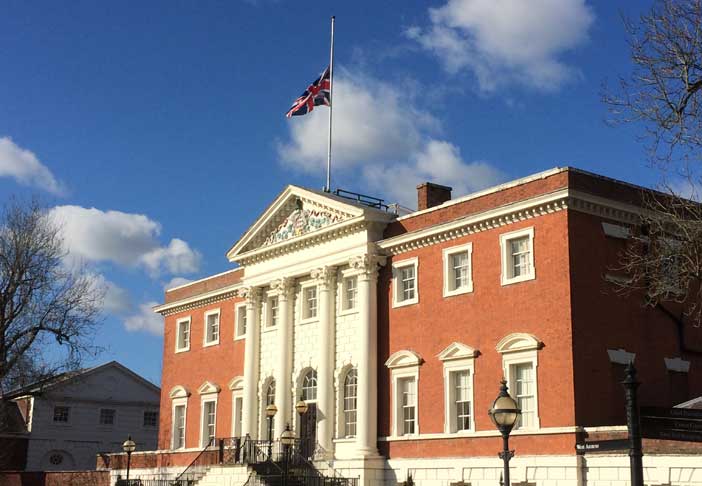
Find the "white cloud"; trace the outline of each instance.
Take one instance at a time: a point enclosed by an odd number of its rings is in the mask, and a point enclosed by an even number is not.
[[[97,273],[94,270],[88,269],[83,273],[89,279],[94,290],[100,292],[103,296],[102,308],[106,312],[112,314],[124,314],[132,310],[132,302],[129,293],[127,290],[108,280],[103,274]],[[74,262],[66,262],[70,264]]]
[[[578,75],[578,70],[562,61],[561,55],[587,42],[589,29],[595,18],[593,11],[583,0],[449,0],[442,7],[429,9],[430,24],[427,28],[413,27],[407,29],[406,35],[439,58],[448,72],[453,74],[467,68],[476,76],[480,89],[485,92],[492,92],[508,84],[516,83],[544,91],[555,91],[565,82]]]
[[[186,273],[198,271],[201,258],[200,254],[194,250],[183,240],[175,238],[166,246],[161,246],[158,239],[161,229],[161,225],[144,215],[114,211],[105,211],[77,206],[68,205],[55,207],[51,211],[51,216],[62,226],[63,234],[70,258],[74,260],[92,262],[112,262],[120,265],[145,268],[151,275],[155,276],[162,272],[177,273]]]
[[[171,279],[171,280],[164,284],[164,290],[166,290],[183,285],[190,283],[192,280],[186,278],[180,277],[175,277]]]
[[[353,76],[345,70],[335,75],[334,88],[333,162],[335,169],[350,169],[373,161],[406,159],[421,146],[425,133],[435,133],[439,127],[438,121],[427,112],[415,109],[412,102],[398,86],[376,80],[368,76],[358,75]],[[316,172],[326,166],[327,148],[328,108],[319,107],[310,114],[289,120],[290,142],[278,146],[279,156],[283,162],[309,172]]]
[[[365,177],[370,186],[377,191],[384,191],[387,196],[407,207],[416,208],[416,187],[420,182],[431,181],[447,185],[453,188],[452,197],[460,196],[498,183],[504,180],[504,175],[497,169],[486,162],[478,161],[467,163],[462,159],[459,148],[449,142],[430,139],[420,151],[412,156],[410,164],[385,165],[381,166],[370,165],[365,168]],[[392,180],[392,184],[387,183]]]
[[[416,206],[416,185],[428,181],[448,185],[454,188],[454,195],[461,195],[500,181],[503,175],[487,162],[465,162],[461,157],[459,148],[449,142],[440,139],[441,125],[430,112],[421,109],[413,96],[413,90],[361,75],[352,76],[342,70],[334,86],[334,142],[333,169],[336,175],[344,171],[352,177],[360,177],[363,184],[391,202],[398,202],[412,208]],[[285,164],[312,173],[323,174],[327,155],[326,136],[328,112],[326,108],[317,108],[311,114],[290,120],[290,141],[279,145],[279,156]]]
[[[29,150],[21,148],[8,137],[0,137],[0,177],[12,177],[19,183],[24,185],[37,187],[56,195],[64,195],[65,189],[62,184],[58,181],[47,167],[41,163],[36,155]]]
[[[130,332],[135,332],[144,331],[159,336],[163,334],[163,317],[153,311],[153,307],[158,306],[157,302],[152,301],[140,304],[138,313],[132,315],[126,318],[124,322],[125,329]]]

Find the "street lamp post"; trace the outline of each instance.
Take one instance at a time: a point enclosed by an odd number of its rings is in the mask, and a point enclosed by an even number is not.
[[[503,459],[504,467],[504,486],[510,486],[509,463],[515,452],[509,450],[509,435],[521,414],[521,412],[515,400],[509,395],[506,381],[503,379],[501,382],[500,392],[494,402],[488,413],[494,423],[502,435],[503,441],[503,450],[499,453],[499,457]]]
[[[129,485],[130,465],[131,459],[131,455],[136,448],[136,443],[132,439],[130,434],[127,440],[123,443],[122,447],[123,451],[127,454],[127,466],[126,479],[127,485]]]
[[[284,467],[283,486],[287,486],[288,481],[289,469],[289,463],[290,447],[294,444],[295,440],[295,436],[294,432],[290,429],[290,425],[286,424],[285,431],[281,435],[280,440],[283,446],[284,456]]]
[[[266,407],[265,413],[268,419],[269,424],[268,431],[268,455],[269,461],[272,461],[272,440],[273,430],[272,432],[273,424],[273,419],[277,412],[277,408],[275,404],[271,404]]]
[[[300,415],[299,420],[299,430],[302,431],[302,423],[304,415],[308,412],[308,404],[304,400],[302,396],[299,401],[296,403],[295,408]],[[302,450],[307,448],[302,442],[302,436],[299,438],[301,439],[298,452],[302,453],[303,455],[307,455],[308,450]]]

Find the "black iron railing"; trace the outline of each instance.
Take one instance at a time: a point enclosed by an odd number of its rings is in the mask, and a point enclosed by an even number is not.
[[[284,445],[280,441],[252,440],[248,438],[232,437],[212,440],[175,479],[151,478],[140,478],[117,481],[117,486],[194,486],[207,472],[210,467],[216,465],[245,465],[252,469],[245,486],[358,486],[358,480],[354,478],[345,478],[334,475],[329,477],[319,471],[304,453],[304,443],[297,439],[290,445]]]
[[[352,200],[360,204],[381,210],[385,211],[389,211],[389,207],[382,199],[367,195],[341,189],[335,189],[334,194],[340,197],[347,199]]]

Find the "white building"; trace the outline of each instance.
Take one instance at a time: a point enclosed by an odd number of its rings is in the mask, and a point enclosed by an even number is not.
[[[118,363],[113,361],[102,365],[72,373],[66,373],[48,382],[38,383],[13,392],[5,397],[15,402],[24,420],[26,429],[24,435],[27,441],[26,463],[24,469],[30,471],[73,470],[95,470],[97,454],[120,451],[122,444],[130,434],[141,450],[155,449],[157,443],[160,388]]]

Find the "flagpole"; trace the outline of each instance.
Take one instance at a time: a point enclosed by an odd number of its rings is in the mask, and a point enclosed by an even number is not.
[[[333,90],[333,73],[334,51],[334,31],[335,17],[331,16],[331,39],[330,56],[329,71],[330,79],[329,100],[330,104],[329,109],[328,134],[327,172],[325,189],[325,192],[331,192],[331,162],[332,140],[332,130]]]

